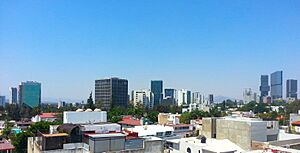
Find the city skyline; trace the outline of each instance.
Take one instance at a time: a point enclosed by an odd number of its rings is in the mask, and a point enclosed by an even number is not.
[[[135,1],[126,2],[106,1],[91,1],[91,3],[58,1],[31,1],[27,2],[17,1],[0,1],[0,8],[0,70],[0,94],[9,97],[9,87],[16,87],[21,82],[29,80],[37,81],[42,83],[42,97],[67,98],[86,100],[94,85],[94,80],[99,78],[114,77],[125,78],[129,80],[129,91],[137,89],[150,88],[150,80],[164,80],[164,88],[187,89],[193,91],[242,99],[243,88],[251,88],[258,93],[260,75],[267,74],[280,70],[284,71],[283,88],[287,79],[300,80],[299,64],[300,45],[300,11],[297,6],[300,6],[300,2],[294,1],[281,2],[277,1],[239,1],[235,3],[219,2],[206,2],[154,1],[150,3]],[[284,91],[282,97],[286,97]]]

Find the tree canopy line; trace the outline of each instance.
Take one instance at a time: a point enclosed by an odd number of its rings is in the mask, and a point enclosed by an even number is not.
[[[57,123],[56,122],[52,122],[40,121],[42,122],[38,122],[31,124],[27,130],[20,133],[14,134],[15,135],[11,134],[9,136],[10,140],[11,138],[12,144],[15,146],[16,150],[14,150],[18,153],[26,153],[27,151],[27,141],[28,137],[37,136],[37,135],[39,132],[44,133],[48,133],[50,129],[50,125],[57,125]]]
[[[245,105],[241,105],[236,101],[229,100],[225,100],[221,103],[216,104],[211,108],[209,112],[205,112],[200,110],[196,110],[193,112],[188,113],[184,113],[182,118],[182,122],[186,123],[188,119],[192,119],[204,117],[215,116],[224,116],[229,108],[234,108],[239,111],[251,111],[257,114],[264,119],[276,119],[280,116],[282,116],[287,120],[289,116],[286,114],[293,113],[297,113],[298,110],[300,110],[300,100],[294,102],[281,104],[286,108],[284,109],[280,108],[279,112],[271,112],[270,106],[279,105],[277,104],[270,104],[251,102]],[[31,108],[25,106],[21,106],[13,104],[8,104],[5,108],[0,106],[0,113],[2,114],[0,117],[1,120],[14,120],[18,121],[26,119],[28,120],[33,116],[43,113],[51,112],[58,113],[58,121],[62,123],[62,112],[67,111],[74,111],[79,108],[89,108],[93,109],[97,108],[101,108],[101,101],[94,102],[92,92],[91,92],[85,104],[80,106],[75,106],[72,104],[67,104],[63,107],[57,108],[57,106],[52,104],[43,104],[39,107]],[[129,102],[129,106],[125,108],[117,106],[111,108],[108,112],[108,120],[112,122],[117,122],[121,120],[122,116],[127,115],[131,115],[137,118],[145,117],[149,119],[150,121],[155,122],[157,121],[157,115],[160,113],[182,113],[182,107],[175,105],[159,105],[150,110],[146,108],[141,104],[134,106]]]
[[[229,108],[235,108],[239,111],[252,111],[258,114],[257,116],[263,119],[270,120],[279,120],[280,125],[286,125],[289,123],[287,122],[290,113],[297,113],[300,108],[300,100],[289,103],[285,103],[282,105],[285,109],[280,108],[278,112],[271,111],[270,106],[275,104],[268,104],[252,102],[242,106],[240,106],[236,101],[226,100],[221,103],[217,104],[213,107],[208,112],[201,110],[194,110],[190,112],[182,112],[182,107],[175,105],[167,105],[169,106],[161,105],[157,106],[150,110],[139,104],[135,106],[131,105],[127,108],[121,107],[114,107],[108,111],[108,120],[111,122],[117,122],[121,120],[124,115],[131,115],[137,118],[145,117],[154,123],[157,122],[157,118],[159,113],[182,113],[182,114],[180,120],[181,123],[190,123],[190,120],[195,119],[200,119],[204,117],[217,117],[226,116]],[[27,138],[36,135],[38,131],[47,133],[49,131],[50,125],[56,125],[62,123],[62,112],[58,116],[59,120],[56,122],[38,122],[31,125],[28,130],[17,134],[12,134],[11,131],[14,125],[7,121],[10,120],[21,120],[22,118],[29,117],[39,114],[42,112],[54,112],[73,111],[79,108],[70,104],[63,107],[59,108],[53,105],[43,105],[39,107],[35,108],[21,108],[17,105],[9,105],[5,107],[7,108],[0,107],[1,114],[1,118],[5,120],[5,127],[3,131],[3,136],[12,140],[13,145],[16,147],[16,152],[23,153],[27,152]],[[92,109],[96,108],[100,108],[100,104],[98,102],[94,103],[91,93],[85,106],[83,107]]]

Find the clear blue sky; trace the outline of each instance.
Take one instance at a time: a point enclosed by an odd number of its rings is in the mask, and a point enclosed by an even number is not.
[[[7,96],[9,86],[17,86],[21,81],[34,80],[41,82],[43,97],[86,99],[90,91],[94,89],[94,79],[113,76],[129,79],[130,89],[149,88],[150,79],[163,79],[165,87],[180,88],[185,88],[206,93],[241,98],[243,89],[249,87],[258,90],[259,78],[261,74],[268,74],[277,70],[283,70],[285,79],[290,78],[300,79],[300,1],[253,0],[209,0],[205,1],[159,0],[97,0],[93,1],[75,0],[50,0],[37,1],[0,0],[0,93]]]

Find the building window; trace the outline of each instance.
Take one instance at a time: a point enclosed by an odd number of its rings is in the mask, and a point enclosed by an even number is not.
[[[187,153],[191,153],[191,149],[189,148],[187,148]]]
[[[155,135],[159,136],[163,136],[163,132],[157,132],[157,134]]]
[[[172,132],[170,131],[166,131],[165,135],[168,136],[172,134]]]

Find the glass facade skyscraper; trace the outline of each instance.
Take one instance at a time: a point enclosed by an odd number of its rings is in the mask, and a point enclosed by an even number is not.
[[[175,99],[176,95],[176,90],[174,89],[165,89],[165,98],[170,98]]]
[[[41,83],[36,82],[32,81],[28,81],[26,82],[22,82],[19,86],[19,101],[21,106],[24,105],[28,107],[32,108],[40,106],[41,102]]]
[[[0,96],[0,106],[5,106],[6,98],[5,96]]]
[[[261,75],[260,83],[260,87],[261,97],[264,97],[269,95],[270,88],[269,83],[269,76],[267,75]]]
[[[108,110],[109,110],[113,107],[117,106],[126,107],[128,106],[128,80],[124,79],[114,78],[111,78],[107,79],[95,80],[95,102],[99,102],[101,105],[101,109]]]
[[[151,83],[151,91],[154,95],[154,106],[160,105],[162,101],[163,97],[163,81],[161,80],[152,80]]]
[[[286,88],[286,97],[289,98],[293,98],[297,99],[297,80],[289,79],[288,81],[287,79]]]
[[[278,99],[283,98],[283,71],[277,71],[271,74],[271,96],[273,100]]]
[[[213,104],[214,102],[214,95],[213,94],[209,94],[209,104]]]
[[[17,104],[17,101],[18,97],[17,99],[18,93],[18,89],[14,87],[11,87],[10,90],[11,97],[10,104]]]

